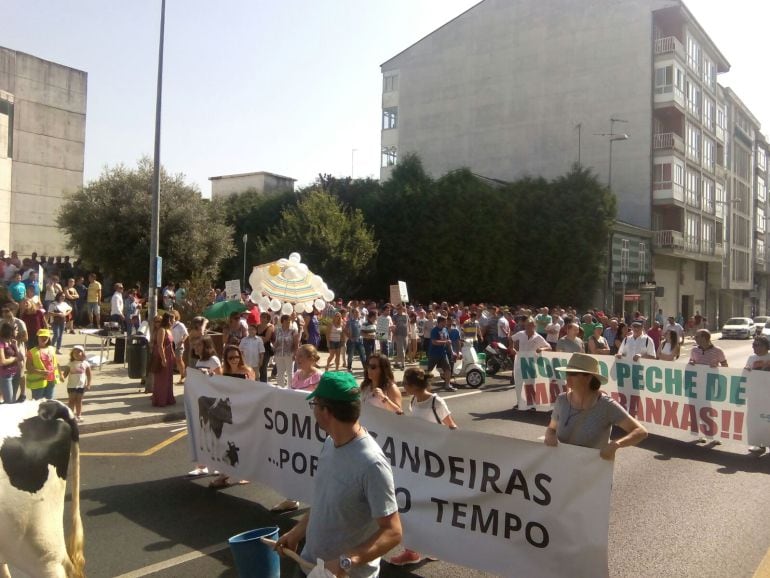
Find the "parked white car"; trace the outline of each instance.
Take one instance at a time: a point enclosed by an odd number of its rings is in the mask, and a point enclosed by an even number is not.
[[[770,321],[770,316],[757,316],[753,318],[755,331],[755,335],[760,335],[768,322]]]
[[[762,330],[762,335],[764,335],[770,337],[770,319],[765,325],[763,329]]]
[[[753,337],[755,329],[753,320],[751,318],[743,317],[730,318],[722,327],[722,339],[749,339]]]

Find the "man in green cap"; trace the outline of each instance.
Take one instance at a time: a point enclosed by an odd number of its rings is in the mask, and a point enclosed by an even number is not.
[[[311,510],[288,532],[279,538],[275,549],[281,554],[284,548],[296,550],[303,537],[306,541],[301,554],[304,559],[314,564],[317,558],[324,559],[326,568],[337,576],[349,576],[357,578],[372,578],[379,575],[379,558],[401,542],[402,532],[391,467],[379,446],[359,422],[361,406],[360,390],[353,376],[345,372],[325,372],[315,390],[307,396],[317,422],[328,434],[321,451],[314,481],[314,493]]]

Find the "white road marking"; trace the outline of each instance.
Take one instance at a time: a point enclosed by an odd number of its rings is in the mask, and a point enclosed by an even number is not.
[[[117,578],[139,578],[145,576],[183,564],[202,557],[208,556],[215,553],[229,548],[228,544],[218,544],[203,549],[194,551],[154,564],[143,567],[133,571],[116,577]]]
[[[175,422],[164,422],[135,426],[124,428],[107,430],[89,433],[81,434],[80,437],[83,438],[93,437],[105,435],[145,429],[155,429],[178,426],[184,423],[184,421],[179,421]],[[173,430],[177,432],[181,430]],[[186,427],[180,429],[186,429]]]

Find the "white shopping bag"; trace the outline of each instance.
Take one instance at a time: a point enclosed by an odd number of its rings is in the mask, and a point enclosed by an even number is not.
[[[329,571],[325,569],[325,565],[322,559],[318,558],[315,566],[312,571],[308,574],[308,578],[334,578],[334,575]]]

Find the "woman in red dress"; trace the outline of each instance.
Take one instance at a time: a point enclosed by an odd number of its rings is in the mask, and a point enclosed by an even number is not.
[[[153,367],[153,382],[152,405],[160,407],[175,404],[173,389],[173,373],[175,365],[174,344],[171,328],[173,316],[165,312],[162,316],[157,315],[153,321],[151,369]]]

